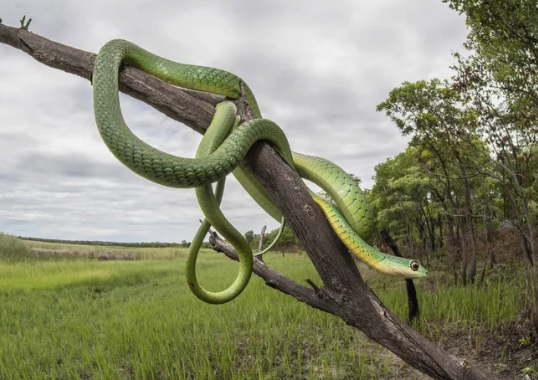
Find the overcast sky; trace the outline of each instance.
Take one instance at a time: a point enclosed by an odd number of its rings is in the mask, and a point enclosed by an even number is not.
[[[127,39],[159,55],[175,61],[222,68],[241,76],[254,91],[264,116],[278,123],[287,134],[293,151],[325,157],[362,178],[364,187],[371,188],[375,165],[403,151],[407,142],[386,116],[375,111],[376,105],[385,100],[389,91],[403,82],[450,76],[451,52],[460,51],[467,33],[464,19],[439,0],[313,1],[257,1],[237,0],[215,1],[153,0],[108,1],[35,0],[2,2],[0,16],[6,25],[17,26],[22,15],[33,18],[30,30],[47,38],[88,51],[97,52],[104,43],[115,38]],[[123,241],[191,241],[202,216],[191,189],[171,189],[152,183],[133,173],[113,157],[100,138],[93,119],[91,86],[88,81],[42,65],[22,52],[0,43],[0,230],[17,235],[48,238]],[[122,96],[123,114],[134,133],[153,146],[179,156],[193,156],[200,138],[198,134],[138,101]],[[259,231],[265,223],[271,229],[279,226],[255,204],[234,180],[229,179],[222,209],[240,231]]]

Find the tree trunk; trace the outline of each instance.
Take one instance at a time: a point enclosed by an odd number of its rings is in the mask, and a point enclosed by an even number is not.
[[[408,243],[410,251],[410,256],[415,257],[416,255],[414,242],[412,234],[412,226],[409,220],[408,214],[405,212],[401,212],[403,220],[405,221],[405,226]]]
[[[436,250],[435,228],[436,221],[432,216],[431,211],[429,205],[425,207],[427,207],[428,212],[426,220],[427,220],[427,225],[429,233],[430,239],[430,249],[428,253],[428,254]]]
[[[438,219],[437,222],[439,230],[439,248],[441,249],[445,246],[444,244],[443,229],[443,225],[441,213],[439,211],[438,215]]]
[[[494,226],[492,222],[493,218],[493,213],[491,209],[491,200],[489,195],[486,200],[486,209],[485,214],[484,225],[486,229],[486,234],[487,246],[489,250],[489,268],[492,269],[496,263],[495,254],[495,231]]]
[[[462,253],[461,257],[462,263],[461,262],[462,268],[462,277],[463,285],[466,286],[467,284],[467,265],[468,263],[467,246],[465,238],[465,234],[463,230],[465,219],[458,218],[458,232],[459,230],[460,241]]]
[[[463,165],[462,171],[465,177],[464,180],[465,195],[466,217],[466,221],[468,225],[470,234],[471,254],[471,266],[469,276],[471,283],[474,283],[476,275],[477,259],[476,244],[473,215],[470,198],[471,198],[469,184],[467,179],[468,175],[467,171]]]
[[[446,218],[447,234],[446,232],[447,238],[447,243],[450,254],[450,258],[454,280],[454,283],[456,286],[458,281],[457,276],[457,257],[456,240],[454,234],[454,224],[452,216],[447,216]]]
[[[490,244],[490,250],[489,265],[490,269],[492,269],[496,263],[495,250],[496,241],[495,240],[495,231],[493,223],[492,224],[491,219],[488,224],[488,230],[487,232],[489,236],[488,240]]]
[[[423,256],[426,252],[427,239],[423,223],[423,222],[420,218],[416,220],[417,228],[419,233],[419,237],[421,241],[422,245],[422,246],[419,252],[419,258],[420,262],[423,262]]]

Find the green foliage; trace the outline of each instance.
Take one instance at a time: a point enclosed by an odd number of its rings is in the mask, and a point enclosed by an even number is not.
[[[413,184],[418,163],[409,148],[406,152],[400,154],[393,159],[388,159],[384,163],[376,165],[375,170],[375,183],[369,194],[369,201],[373,208],[376,219],[378,225],[378,229],[387,229],[391,231],[394,238],[399,239],[406,236],[409,220],[406,220],[407,216],[412,215],[415,207],[422,207],[423,197],[421,197],[418,182]],[[414,202],[412,196],[406,192],[406,189],[413,189],[419,206]]]
[[[525,375],[533,375],[538,376],[538,371],[535,370],[534,367],[525,367],[524,369],[523,367],[522,373]]]
[[[286,251],[295,252],[300,248],[300,243],[291,230],[288,226],[286,226],[280,238],[276,244],[273,248],[273,250],[280,251]],[[258,250],[259,244],[260,235],[256,234],[252,231],[248,231],[245,233],[245,237],[255,252]],[[262,249],[265,249],[276,237],[280,229],[280,226],[279,228],[272,230],[264,235],[264,240]]]
[[[538,194],[536,180],[538,176],[537,156],[538,152],[538,53],[538,13],[535,0],[480,1],[460,0],[446,0],[450,7],[466,15],[466,20],[471,30],[465,46],[472,54],[467,57],[457,54],[458,63],[454,68],[456,72],[453,88],[459,92],[463,103],[475,111],[478,121],[478,129],[492,152],[494,168],[488,171],[488,175],[495,178],[506,204],[504,208],[505,218],[509,218],[522,233],[525,249],[529,257],[536,254],[536,248],[532,249],[533,232],[527,221],[531,219],[534,224],[538,223],[536,201]]]
[[[531,338],[530,336],[526,336],[520,339],[519,338],[519,342],[522,347],[526,347],[528,346],[532,343]]]
[[[453,257],[452,266],[454,272],[456,261],[461,260],[463,278],[465,282],[467,256],[471,254],[470,278],[474,279],[477,262],[478,234],[474,231],[487,230],[482,234],[490,245],[496,225],[507,222],[515,227],[530,263],[535,266],[537,253],[535,229],[538,222],[538,83],[538,13],[535,1],[524,0],[492,1],[458,0],[444,0],[454,9],[465,14],[470,31],[465,46],[471,54],[454,54],[457,62],[453,67],[455,74],[450,80],[435,79],[404,83],[390,92],[386,100],[377,106],[377,110],[386,113],[404,135],[411,138],[406,152],[376,167],[376,182],[369,197],[376,211],[378,227],[389,229],[399,241],[414,251],[420,243],[420,252],[429,252],[446,242]],[[534,279],[533,289],[538,287],[538,279]]]
[[[291,251],[297,250],[299,243],[295,236],[289,227],[286,225],[278,242],[273,249],[280,250],[287,249]],[[277,234],[278,234],[279,228],[277,228],[266,234],[264,243],[264,247],[268,245],[275,239]]]
[[[461,13],[466,13],[466,21],[471,30],[467,40],[466,47],[470,50],[476,52],[469,60],[461,59],[460,73],[468,82],[483,87],[488,83],[495,82],[500,86],[494,86],[506,96],[515,107],[514,110],[518,110],[526,114],[530,126],[536,127],[538,100],[538,36],[538,13],[535,0],[514,0],[492,1],[458,0],[443,0],[452,8]]]
[[[254,233],[251,229],[250,231],[247,231],[244,236],[246,240],[251,246],[254,239]]]

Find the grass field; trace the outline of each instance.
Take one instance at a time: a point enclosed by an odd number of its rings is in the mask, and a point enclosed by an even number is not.
[[[421,378],[393,355],[335,317],[315,310],[267,286],[255,276],[245,292],[233,302],[218,306],[204,304],[190,293],[184,281],[184,251],[180,249],[127,249],[144,251],[143,260],[129,261],[106,261],[66,258],[35,259],[28,251],[29,246],[51,247],[45,243],[10,241],[15,238],[0,235],[0,253],[9,250],[0,263],[0,379],[313,379],[356,379]],[[472,356],[479,356],[487,347],[487,337],[514,323],[523,308],[524,282],[513,268],[505,267],[486,287],[449,287],[439,277],[417,282],[422,319],[415,328],[444,346],[455,335],[463,334],[458,342]],[[212,290],[222,289],[232,282],[238,265],[217,252],[203,251],[198,268],[201,284]],[[367,270],[364,276],[386,305],[404,319],[408,313],[404,281],[381,277]],[[319,284],[320,280],[308,259],[304,256],[267,254],[266,263],[298,281],[308,278]],[[510,360],[509,355],[500,351],[499,367]],[[82,246],[76,249],[94,249]]]

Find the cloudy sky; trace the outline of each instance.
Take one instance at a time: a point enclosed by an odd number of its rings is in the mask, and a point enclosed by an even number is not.
[[[241,76],[253,89],[264,116],[278,123],[287,133],[293,150],[327,158],[363,179],[364,187],[371,188],[375,165],[405,150],[406,141],[386,116],[374,110],[387,96],[389,91],[403,82],[450,76],[451,52],[460,51],[467,32],[464,19],[439,0],[313,1],[266,0],[262,1],[230,0],[220,2],[201,0],[108,1],[29,0],[2,2],[0,14],[4,24],[17,26],[22,15],[33,18],[30,30],[47,38],[88,51],[97,52],[104,43],[115,38],[127,39],[159,55],[175,61],[222,68]],[[0,230],[17,235],[49,238],[121,241],[191,241],[202,215],[191,189],[169,189],[148,181],[131,172],[114,158],[99,137],[93,118],[91,86],[88,81],[42,65],[20,51],[0,44]],[[137,135],[155,147],[180,156],[193,156],[200,138],[198,134],[138,101],[122,96],[122,107],[127,122]],[[224,212],[241,231],[259,231],[265,223],[271,230],[279,225],[263,213],[234,180],[229,180],[223,206]]]

